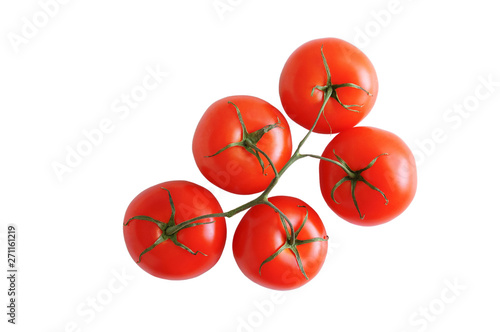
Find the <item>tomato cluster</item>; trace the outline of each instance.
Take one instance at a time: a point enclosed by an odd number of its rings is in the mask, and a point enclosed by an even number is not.
[[[309,130],[293,152],[291,132],[286,118],[276,107],[257,97],[242,95],[223,98],[210,105],[200,120],[193,137],[192,150],[195,162],[206,179],[223,190],[240,195],[259,194],[255,199],[224,213],[217,200],[207,189],[188,181],[168,181],[148,188],[133,199],[126,212],[123,227],[126,246],[131,256],[142,269],[154,276],[172,280],[193,278],[209,270],[220,258],[226,243],[226,219],[246,210],[234,233],[232,247],[234,257],[239,268],[250,280],[265,287],[281,290],[294,289],[305,284],[319,272],[325,260],[328,246],[328,237],[320,217],[310,205],[294,196],[269,196],[284,172],[294,163],[303,158],[319,158],[319,179],[321,192],[327,204],[337,215],[353,224],[367,226],[382,224],[400,215],[410,204],[415,194],[417,181],[414,157],[406,144],[395,134],[379,128],[356,126],[374,107],[378,92],[378,81],[374,67],[366,55],[348,42],[335,38],[323,38],[307,42],[292,53],[284,65],[279,82],[279,92],[283,109],[290,119]],[[302,153],[301,149],[312,132],[335,135],[321,156]]]

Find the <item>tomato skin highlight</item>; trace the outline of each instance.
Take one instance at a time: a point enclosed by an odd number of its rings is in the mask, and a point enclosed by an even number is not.
[[[195,251],[199,251],[205,254],[198,253],[194,255],[176,245],[170,240],[165,241],[143,255],[138,265],[145,271],[155,277],[172,280],[180,280],[193,278],[204,273],[213,267],[219,259],[224,249],[227,234],[225,217],[203,219],[197,222],[206,222],[214,220],[216,222],[183,229],[178,232],[178,241]],[[167,223],[171,215],[168,192],[162,188],[167,189],[171,194],[175,209],[175,225],[198,216],[215,213],[222,213],[222,209],[215,197],[206,189],[196,184],[186,181],[170,181],[155,185],[143,191],[132,200],[126,211],[124,219],[125,223],[131,218],[135,216],[145,215],[160,221]],[[152,222],[141,220],[132,220],[128,225],[123,227],[124,237],[127,248],[133,260],[137,262],[141,253],[158,239],[162,233],[159,227]]]
[[[253,207],[246,213],[238,225],[233,238],[233,254],[239,268],[250,280],[264,287],[277,290],[288,290],[301,287],[314,278],[320,270],[325,260],[328,247],[328,241],[308,243],[297,246],[304,269],[309,279],[308,281],[300,270],[295,256],[290,250],[286,249],[270,261],[264,264],[259,275],[260,264],[286,242],[286,233],[278,214],[274,209],[267,205],[261,204]],[[282,211],[290,220],[295,230],[299,229],[307,210],[308,220],[296,239],[303,240],[318,237],[327,239],[326,231],[318,214],[307,204],[299,199],[286,196],[269,197],[269,201]]]
[[[212,183],[222,189],[235,194],[253,194],[265,190],[275,176],[268,160],[261,156],[263,162],[266,167],[264,172],[257,158],[241,146],[234,146],[216,155],[215,153],[229,144],[242,140],[243,131],[236,112],[235,106],[228,102],[234,103],[239,109],[248,132],[254,132],[268,125],[279,122],[279,126],[265,133],[255,145],[260,149],[272,160],[278,171],[283,167],[290,157],[292,152],[292,142],[290,130],[287,120],[280,111],[267,102],[257,97],[240,95],[227,97],[214,102],[206,111],[200,120],[193,137],[192,148],[194,159],[201,173]]]
[[[321,192],[326,202],[333,211],[342,218],[354,224],[364,226],[372,226],[386,223],[401,214],[409,205],[415,196],[417,185],[417,174],[414,156],[408,146],[396,135],[388,131],[371,127],[354,127],[335,136],[325,149],[322,157],[337,160],[333,151],[345,161],[353,171],[365,168],[373,159],[383,153],[389,154],[380,156],[372,166],[360,174],[370,183],[382,191],[389,201],[386,206],[384,197],[378,192],[370,188],[364,183],[358,182],[355,188],[355,194],[360,210],[364,216],[362,220],[353,202],[351,190],[351,183],[347,181],[340,185],[334,192],[335,199],[339,204],[335,203],[331,196],[332,189],[339,180],[346,176],[346,172],[337,165],[324,160],[320,160],[319,171]]]
[[[343,87],[338,89],[338,97],[345,105],[364,105],[350,107],[358,112],[347,110],[331,97],[324,110],[324,115],[319,120],[313,131],[324,134],[337,133],[357,125],[360,121],[368,115],[376,100],[378,93],[378,79],[374,66],[366,55],[355,46],[343,40],[336,38],[322,38],[309,41],[297,48],[286,61],[281,74],[279,84],[279,92],[283,108],[289,117],[295,122],[307,129],[311,128],[322,106],[324,93],[316,89],[311,97],[311,92],[315,86],[324,86],[328,80],[321,53],[322,46],[331,74],[332,84],[353,83],[370,92],[372,97],[357,88]]]

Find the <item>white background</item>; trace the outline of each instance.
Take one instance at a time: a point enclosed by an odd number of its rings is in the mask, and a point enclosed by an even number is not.
[[[1,330],[54,332],[73,331],[149,331],[153,329],[183,331],[294,331],[311,330],[351,332],[464,331],[500,331],[500,298],[498,188],[500,97],[500,57],[498,12],[491,0],[468,2],[419,0],[297,1],[220,0],[190,1],[30,1],[3,1],[0,6],[0,108],[1,112],[0,229],[2,275],[6,274],[6,232],[9,222],[18,227],[18,325],[7,324],[7,279],[0,278]],[[385,225],[367,228],[352,225],[334,216],[320,196],[316,160],[303,160],[292,167],[272,193],[299,197],[309,203],[322,217],[331,239],[328,258],[320,274],[300,290],[277,293],[252,283],[238,270],[231,253],[231,238],[241,215],[228,220],[229,231],[226,249],[218,265],[201,277],[177,283],[148,276],[130,259],[122,237],[122,217],[129,202],[143,189],[166,180],[185,179],[210,188],[226,211],[250,199],[215,189],[198,171],[191,154],[191,138],[200,116],[212,102],[229,95],[246,94],[261,97],[281,109],[277,85],[283,64],[294,49],[308,40],[328,36],[342,38],[358,46],[369,56],[377,71],[381,88],[373,111],[360,123],[392,131],[408,142],[419,162],[417,196],[403,215]],[[112,112],[123,94],[130,94],[148,74],[147,68],[169,73],[129,114]],[[86,140],[84,132],[97,129],[104,119],[110,126],[96,146],[59,179],[52,165],[65,162],[69,151]],[[332,136],[313,135],[302,151],[320,154]],[[306,131],[290,121],[296,145]],[[227,10],[216,10],[217,2]]]

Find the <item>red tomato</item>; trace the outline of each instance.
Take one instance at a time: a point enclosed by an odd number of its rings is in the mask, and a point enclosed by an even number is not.
[[[342,218],[354,224],[368,226],[381,224],[391,220],[400,214],[409,206],[415,195],[417,183],[417,176],[414,156],[407,145],[396,135],[387,131],[370,127],[355,127],[340,133],[333,138],[324,151],[322,157],[345,163],[353,173],[351,177],[338,165],[322,159],[319,166],[321,191],[324,198],[331,209]],[[352,180],[357,180],[354,189]]]
[[[269,197],[270,202],[287,216],[298,234],[297,241],[312,239],[316,239],[315,242],[301,244],[296,246],[305,273],[308,279],[304,275],[299,267],[297,258],[291,249],[285,249],[273,259],[263,264],[268,259],[287,242],[287,233],[278,213],[272,207],[263,204],[254,206],[244,215],[235,232],[233,240],[233,253],[238,266],[247,277],[256,283],[265,287],[278,290],[287,290],[300,287],[316,276],[323,264],[326,256],[328,245],[326,241],[327,237],[325,229],[319,216],[309,205],[296,198],[285,196]],[[306,218],[306,222],[301,230],[300,227]]]
[[[222,213],[222,209],[214,196],[206,189],[196,184],[185,181],[170,181],[153,186],[145,190],[133,199],[126,212],[123,231],[126,245],[130,254],[142,269],[154,276],[166,279],[176,280],[193,278],[207,271],[214,266],[221,256],[226,240],[226,223],[223,217],[203,219],[195,222],[199,223],[214,222],[182,229],[176,233],[176,239],[180,245],[176,245],[171,237],[146,252],[144,251],[165,235],[163,228],[203,215],[217,213]],[[173,215],[170,201],[170,196],[175,210]]]
[[[292,147],[290,129],[286,119],[276,108],[264,100],[250,96],[232,96],[217,101],[210,106],[201,118],[194,135],[192,147],[194,158],[202,174],[215,185],[227,191],[238,194],[253,194],[265,190],[275,176],[269,162],[259,150],[263,151],[272,161],[278,172],[291,157]],[[231,147],[228,145],[236,143],[240,145]],[[241,122],[238,113],[238,109],[241,115]]]
[[[378,92],[378,80],[374,67],[366,55],[353,45],[340,39],[332,38],[324,38],[310,41],[302,45],[292,53],[285,64],[280,77],[279,86],[279,93],[284,110],[293,121],[310,130],[322,106],[325,92],[314,87],[327,86],[327,74],[321,53],[322,48],[331,76],[332,89],[337,92],[338,102],[335,97],[335,92],[328,102],[324,110],[324,115],[319,120],[313,131],[317,133],[335,133],[352,127],[359,123],[371,110],[375,102]],[[348,83],[355,84],[365,90],[349,86],[337,86]],[[340,101],[345,107],[341,106]]]

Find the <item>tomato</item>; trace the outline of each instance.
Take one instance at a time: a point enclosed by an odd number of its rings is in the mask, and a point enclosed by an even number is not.
[[[171,181],[155,185],[143,191],[132,200],[125,213],[123,232],[127,248],[131,256],[143,270],[156,277],[173,280],[193,278],[207,271],[214,266],[221,256],[226,240],[226,223],[224,217],[210,218],[195,221],[201,225],[184,228],[167,238],[166,233],[171,227],[189,219],[209,214],[222,213],[222,209],[214,196],[206,189],[196,184],[185,181]]]
[[[323,113],[313,131],[317,133],[336,133],[354,126],[360,122],[371,110],[376,100],[378,92],[378,79],[373,65],[366,55],[353,45],[343,40],[335,38],[324,38],[310,41],[302,45],[293,52],[287,60],[281,73],[279,84],[279,92],[283,108],[291,119],[307,129],[311,129],[321,109],[328,85],[331,89],[332,95],[327,103]],[[323,60],[322,51],[331,75],[331,81],[329,86],[327,71]]]
[[[326,232],[323,224],[317,213],[307,204],[296,198],[285,196],[270,197],[268,201],[286,215],[293,226],[296,233],[296,248],[298,255],[297,257],[290,248],[286,248],[272,259],[269,259],[281,248],[290,242],[291,235],[288,226],[273,207],[263,204],[252,207],[243,217],[236,229],[233,239],[233,253],[238,266],[247,277],[256,283],[265,287],[278,290],[287,290],[297,288],[305,284],[317,275],[325,260],[328,245]],[[300,268],[299,260],[304,268],[302,272]],[[301,240],[307,242],[299,244]],[[288,232],[284,230],[286,225]]]
[[[354,224],[368,226],[381,224],[389,221],[402,213],[409,205],[413,199],[416,192],[417,178],[415,159],[410,149],[399,137],[392,133],[384,130],[371,127],[355,127],[337,134],[327,146],[322,155],[326,160],[321,160],[319,167],[321,192],[328,205],[337,215]],[[327,160],[334,160],[339,164],[332,163]],[[342,168],[346,166],[350,174]]]
[[[195,132],[192,145],[192,149],[195,161],[202,174],[215,185],[229,192],[239,194],[253,194],[265,190],[275,176],[269,160],[264,156],[267,155],[275,166],[277,171],[281,169],[291,156],[292,148],[290,129],[286,119],[276,108],[264,100],[251,96],[233,96],[218,100],[209,107],[200,120]]]

